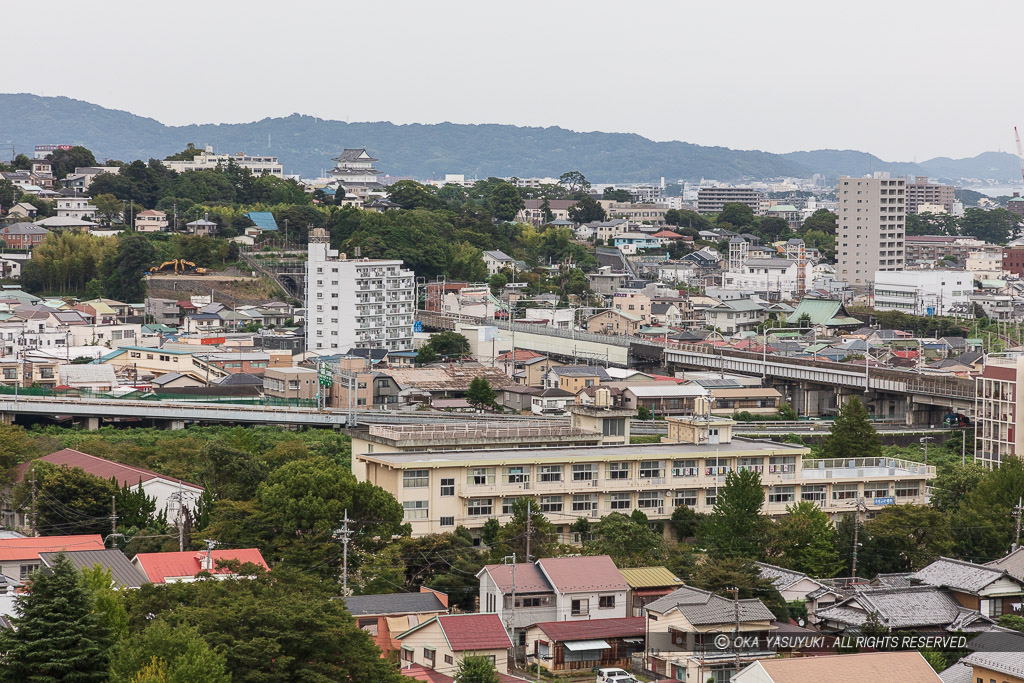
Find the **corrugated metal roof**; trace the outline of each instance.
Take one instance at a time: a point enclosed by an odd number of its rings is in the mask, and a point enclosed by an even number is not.
[[[141,573],[121,551],[116,549],[106,549],[102,550],[93,550],[75,551],[63,553],[70,563],[77,569],[90,569],[97,565],[110,570],[113,581],[123,588],[139,588],[145,583],[150,583],[145,575]],[[56,562],[56,557],[62,553],[52,552],[40,553],[40,559],[44,565],[51,569]]]
[[[275,219],[273,213],[269,212],[262,212],[250,211],[245,215],[259,228],[264,231],[278,231],[279,229]]]
[[[677,587],[684,582],[664,566],[619,569],[621,574],[631,588],[647,588],[672,586]]]

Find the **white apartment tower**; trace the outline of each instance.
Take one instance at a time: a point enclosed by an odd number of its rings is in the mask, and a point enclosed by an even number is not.
[[[329,354],[342,353],[351,348],[383,348],[395,351],[412,350],[414,315],[414,272],[403,268],[402,260],[350,258],[330,248],[328,232],[320,227],[310,230],[306,276],[306,350]]]
[[[843,176],[838,179],[838,220],[837,253],[838,275],[854,287],[864,287],[873,282],[875,271],[902,271],[905,263],[904,251],[906,204],[906,179],[892,179],[887,177],[853,178]]]

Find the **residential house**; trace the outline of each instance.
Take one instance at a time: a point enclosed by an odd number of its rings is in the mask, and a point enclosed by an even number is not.
[[[750,299],[737,299],[739,300],[722,301],[708,307],[701,307],[707,325],[718,330],[723,334],[732,335],[740,332],[754,330],[767,319],[767,315],[764,304]]]
[[[210,550],[152,553],[139,553],[132,560],[133,565],[145,574],[151,583],[189,583],[198,580],[197,574],[208,572],[215,579],[222,580],[238,576],[233,570],[218,565],[227,561],[236,561],[244,565],[251,564],[266,570],[270,570],[259,550],[255,548],[241,549]]]
[[[368,632],[382,652],[382,657],[386,657],[389,652],[399,649],[398,635],[431,618],[448,614],[448,595],[422,587],[419,593],[401,593],[349,596],[342,598],[348,611],[354,617],[359,628]]]
[[[650,324],[651,320],[651,310],[652,302],[647,290],[640,290],[636,291],[619,291],[614,294],[612,302],[612,308],[619,311],[627,312],[638,317],[642,325]]]
[[[599,366],[577,365],[568,365],[550,368],[544,376],[543,386],[547,388],[560,388],[575,394],[584,388],[597,385],[610,379],[605,369]]]
[[[865,652],[852,654],[783,658],[765,658],[752,663],[731,678],[732,683],[805,683],[811,681],[827,681],[831,683],[864,683],[868,681],[897,681],[901,683],[942,683],[943,681],[919,651],[898,652]]]
[[[113,367],[108,365],[78,364],[59,365],[59,384],[61,388],[84,390],[95,392],[109,392],[119,386]]]
[[[98,210],[94,205],[90,204],[90,198],[83,196],[72,196],[70,197],[61,197],[56,200],[56,216],[60,218],[70,218],[95,222],[96,217]]]
[[[435,616],[396,636],[400,644],[400,665],[404,667],[416,665],[446,673],[454,673],[462,659],[468,656],[488,658],[500,674],[508,674],[508,651],[513,646],[504,626],[496,614],[461,614]]]
[[[627,231],[616,235],[613,239],[613,245],[625,254],[636,254],[643,250],[650,250],[662,248],[663,242],[661,238],[656,237],[644,233]]]
[[[297,367],[267,367],[263,374],[263,388],[265,396],[272,398],[288,399],[315,400],[320,390],[317,371],[313,368]]]
[[[567,408],[575,402],[576,394],[559,388],[545,388],[531,398],[531,412],[536,415],[548,416],[561,415],[567,414]]]
[[[190,222],[185,225],[185,231],[187,234],[201,236],[209,236],[217,234],[219,227],[217,223],[210,221],[206,215],[203,219],[198,219]]]
[[[696,384],[680,384],[670,381],[634,382],[622,387],[621,400],[621,407],[631,410],[636,410],[642,406],[655,415],[692,415],[695,411],[695,403],[699,398],[708,397],[708,390]]]
[[[527,349],[516,349],[499,355],[496,359],[497,364],[518,384],[529,386],[541,386],[546,372],[553,367],[559,367],[565,365],[559,361],[555,361],[542,354]]]
[[[68,216],[52,216],[35,222],[35,225],[43,227],[52,232],[60,232],[64,231],[75,232],[86,232],[99,227],[96,223],[84,219]]]
[[[52,536],[40,537],[4,538],[0,545],[0,574],[23,581],[42,566],[41,554],[49,552],[65,552],[90,550],[99,551],[104,550],[103,536],[97,534],[83,535]],[[9,523],[11,519],[10,512],[4,511]]]
[[[869,620],[869,615],[874,614],[882,625],[892,630],[921,629],[971,632],[988,630],[995,623],[992,619],[975,610],[969,609],[959,604],[949,592],[932,586],[921,585],[911,587],[862,589],[828,607],[817,609],[813,621],[820,630],[831,632],[857,631]]]
[[[42,566],[51,570],[55,565],[58,557],[62,555],[74,567],[79,570],[89,570],[97,566],[110,572],[113,584],[120,589],[130,588],[134,589],[141,588],[143,584],[149,583],[148,578],[136,568],[120,549],[103,549],[101,550],[86,550],[59,552],[42,552],[39,556]]]
[[[11,207],[8,213],[8,218],[35,219],[38,213],[37,207],[27,202],[20,202]]]
[[[482,613],[494,613],[513,635],[517,643],[523,641],[525,629],[533,624],[557,619],[558,615],[555,589],[536,563],[487,564],[476,575],[479,580],[479,608]]]
[[[982,683],[998,681],[1002,683],[1024,683],[1024,666],[1020,650],[1008,650],[1006,651],[979,651],[971,653],[960,661],[960,665],[969,667],[969,677],[965,679],[966,683],[973,681],[978,681]],[[943,682],[947,683],[944,671]]]
[[[550,200],[528,199],[524,201],[524,207],[517,212],[514,222],[524,222],[539,226],[555,221],[566,221],[570,220],[569,209],[577,203],[577,199],[554,199]],[[547,203],[547,212],[544,210]],[[550,213],[550,217],[545,214]]]
[[[530,386],[523,384],[519,384],[513,387],[507,387],[501,390],[500,395],[499,402],[501,406],[515,413],[532,412],[533,398],[541,394],[544,390],[535,386]]]
[[[166,212],[157,210],[146,210],[137,214],[135,218],[135,231],[142,233],[166,232],[169,228],[168,218]]]
[[[1004,569],[943,557],[909,576],[911,582],[946,589],[959,604],[966,608],[979,611],[984,615],[995,619],[1004,614],[1022,613],[1021,606],[1024,601],[1024,581],[1014,577]]]
[[[618,270],[613,270],[612,266],[605,265],[596,270],[589,272],[586,277],[591,288],[594,293],[609,296],[613,295],[624,287],[633,278],[629,273]]]
[[[0,238],[8,249],[30,250],[42,242],[49,233],[46,229],[32,223],[21,222],[7,225],[0,229]]]
[[[514,272],[517,270],[516,260],[510,256],[499,250],[483,251],[483,259],[488,271],[488,275],[493,275],[499,272],[503,269],[508,269]]]
[[[756,561],[755,565],[759,570],[762,577],[770,580],[785,601],[789,602],[798,601],[806,604],[809,617],[814,615],[816,609],[830,606],[836,602],[839,596],[837,592],[827,589],[825,585],[803,573],[769,564]]]
[[[621,234],[626,233],[629,229],[629,222],[623,218],[619,218],[606,221],[588,223],[584,225],[592,230],[594,239],[599,240],[604,244],[611,245],[615,237]]]
[[[989,562],[986,566],[1006,571],[1012,577],[1019,581],[1024,582],[1024,547],[1019,547],[1002,558]]]
[[[586,673],[596,668],[613,667],[631,667],[633,654],[642,654],[644,649],[645,621],[644,617],[626,617],[622,618],[598,618],[587,621],[553,621],[537,623],[527,629],[525,644],[526,652],[533,655],[538,663],[549,672],[560,673]]]
[[[585,322],[587,331],[597,334],[621,335],[632,336],[642,327],[643,323],[639,315],[619,310],[609,309],[588,317]]]
[[[63,449],[19,465],[15,470],[15,479],[22,482],[27,476],[34,462],[43,462],[60,467],[77,468],[104,480],[114,479],[119,487],[128,486],[134,488],[138,487],[149,497],[155,499],[157,511],[166,513],[166,518],[173,523],[178,517],[178,513],[181,503],[186,510],[194,511],[204,491],[204,487],[138,467],[117,462],[72,449]]]
[[[646,623],[648,655],[647,667],[659,675],[683,681],[729,680],[729,675],[736,670],[736,666],[762,657],[775,655],[774,650],[762,642],[776,630],[773,613],[757,599],[735,600],[689,586],[684,586],[646,605]],[[715,637],[721,633],[734,634],[751,639],[751,645],[730,656],[732,652],[716,644]]]
[[[786,325],[802,325],[806,327],[814,327],[826,333],[844,330],[853,330],[859,327],[864,323],[848,314],[842,301],[831,299],[817,299],[805,297],[801,299],[795,310],[786,318]]]
[[[645,605],[672,592],[683,585],[683,581],[665,567],[660,566],[619,569],[629,588],[629,593],[627,599],[627,614],[632,617],[639,617],[643,616]]]
[[[683,313],[677,304],[670,302],[654,302],[652,301],[650,305],[650,321],[654,324],[661,325],[667,327],[677,327],[682,325],[685,319]]]

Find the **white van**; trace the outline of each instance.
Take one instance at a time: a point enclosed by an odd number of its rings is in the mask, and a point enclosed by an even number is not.
[[[603,668],[598,670],[596,683],[638,683],[637,679],[621,668]]]

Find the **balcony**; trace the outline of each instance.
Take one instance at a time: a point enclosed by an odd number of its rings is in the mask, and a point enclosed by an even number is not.
[[[805,459],[802,468],[802,477],[806,480],[824,480],[850,478],[908,476],[921,476],[933,479],[936,473],[935,466],[927,466],[916,462],[893,458],[851,458],[847,459]]]

